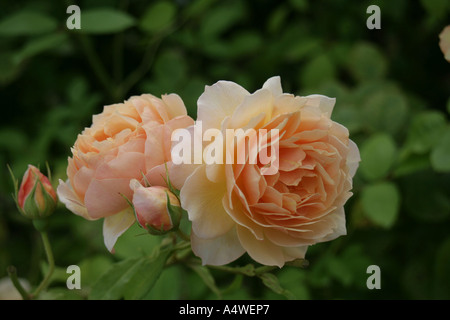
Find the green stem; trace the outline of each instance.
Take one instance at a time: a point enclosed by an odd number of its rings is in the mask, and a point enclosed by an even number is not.
[[[46,288],[49,282],[54,270],[55,265],[54,260],[53,254],[47,232],[40,232],[41,234],[42,239],[48,262],[48,270],[46,275],[38,287],[33,293],[32,296],[35,297],[44,289]]]
[[[24,301],[25,300],[30,300],[30,296],[23,287],[18,279],[17,275],[17,271],[15,267],[13,266],[9,266],[7,269],[8,276],[9,276],[14,286],[22,297]]]
[[[253,265],[250,264],[243,267],[220,266],[208,265],[208,268],[214,269],[235,274],[241,274],[243,275],[252,277],[256,275],[255,271],[256,271]]]
[[[248,264],[248,265],[241,267],[220,266],[208,265],[208,268],[231,273],[235,274],[239,274],[251,277],[258,276],[265,273],[273,271],[274,270],[279,268],[275,266],[263,266],[256,268],[251,264]]]
[[[276,269],[278,269],[278,267],[276,266],[262,266],[255,269],[255,275],[259,275],[265,273],[270,272]]]

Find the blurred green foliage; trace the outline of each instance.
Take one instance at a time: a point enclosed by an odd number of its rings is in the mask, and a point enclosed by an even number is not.
[[[142,1],[112,0],[84,1],[2,1],[0,19],[0,99],[1,103],[0,154],[0,278],[6,275],[6,267],[14,263],[20,275],[35,285],[41,276],[43,254],[38,235],[18,213],[10,195],[12,188],[5,165],[9,163],[20,178],[29,163],[44,167],[47,160],[53,171],[53,180],[64,179],[68,156],[78,133],[91,123],[92,115],[101,112],[104,105],[120,102],[132,95],[144,93],[160,94],[176,92],[183,98],[191,116],[196,117],[196,101],[205,87],[219,80],[232,80],[254,92],[270,76],[281,75],[284,91],[302,95],[317,93],[338,98],[332,118],[347,127],[361,151],[362,161],[354,181],[354,195],[346,205],[348,235],[331,242],[315,245],[306,253],[311,265],[305,270],[287,267],[275,272],[279,280],[279,293],[288,290],[297,299],[450,299],[450,65],[439,50],[438,35],[450,21],[450,2],[446,0],[346,1],[269,0],[229,1],[210,0]],[[84,299],[97,278],[114,262],[150,251],[158,237],[141,236],[142,231],[135,226],[120,239],[114,255],[109,254],[103,244],[100,221],[88,222],[60,207],[51,222],[51,238],[58,268],[50,288],[42,297],[48,299]],[[215,283],[201,270],[173,266],[163,272],[147,299],[215,299],[215,286],[222,289],[222,297],[233,299],[283,299],[287,296],[263,288],[274,279],[245,278],[213,271]],[[82,291],[70,291],[65,288],[65,267],[77,263],[82,269]],[[367,267],[373,263],[381,268],[381,290],[366,289]],[[81,7],[81,30],[68,30],[66,9],[72,3]],[[381,8],[381,30],[368,30],[366,8],[375,3]],[[245,255],[234,264],[243,265],[251,261]]]

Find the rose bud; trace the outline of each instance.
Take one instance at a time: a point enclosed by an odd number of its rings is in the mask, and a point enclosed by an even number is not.
[[[28,218],[34,219],[39,218],[44,218],[52,214],[57,204],[57,195],[48,178],[39,171],[39,169],[29,164],[23,178],[16,198],[17,205],[21,213]]]
[[[181,216],[181,209],[179,200],[167,187],[159,186],[144,187],[134,178],[130,183],[130,188],[134,191],[132,203],[138,223],[151,234],[161,235],[178,228]]]

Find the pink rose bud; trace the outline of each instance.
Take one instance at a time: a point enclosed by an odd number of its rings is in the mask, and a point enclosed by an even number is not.
[[[39,171],[39,169],[29,164],[23,178],[17,195],[17,204],[20,212],[25,216],[32,219],[47,217],[53,213],[57,203],[57,195],[48,178]]]
[[[134,191],[132,203],[138,223],[152,234],[163,234],[167,232],[178,228],[179,223],[181,216],[181,209],[179,200],[168,188],[161,186],[144,187],[134,178],[130,183],[130,188]]]

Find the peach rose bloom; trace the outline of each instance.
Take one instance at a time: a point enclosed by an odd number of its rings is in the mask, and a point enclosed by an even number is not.
[[[448,26],[446,26],[440,34],[439,36],[440,40],[439,44],[440,48],[443,53],[446,60],[450,62],[450,25]]]
[[[133,193],[130,187],[130,181],[134,179],[143,180],[143,173],[152,185],[164,185],[165,163],[171,163],[170,152],[171,134],[174,129],[187,127],[195,122],[188,116],[183,102],[179,96],[175,94],[163,95],[161,99],[149,94],[132,97],[123,103],[106,106],[101,114],[94,115],[91,127],[85,129],[78,137],[72,149],[73,158],[69,157],[67,171],[68,181],[60,181],[57,191],[59,198],[70,211],[89,220],[104,218],[103,231],[105,244],[108,250],[112,251],[117,238],[135,222],[134,212],[122,195],[131,200]]]
[[[262,88],[252,94],[234,82],[220,81],[211,86],[207,86],[198,101],[198,121],[202,121],[203,131],[215,127],[223,132],[227,129],[279,129],[279,158],[278,169],[275,174],[265,175],[261,173],[264,164],[256,163],[230,164],[226,162],[227,153],[232,160],[231,148],[225,148],[223,164],[176,165],[172,167],[173,182],[182,186],[180,197],[182,207],[186,210],[192,223],[191,242],[194,253],[201,258],[203,264],[222,265],[233,261],[246,252],[256,261],[262,264],[282,267],[285,262],[305,257],[308,246],[321,242],[332,240],[346,233],[344,205],[351,194],[352,180],[360,160],[358,148],[349,138],[349,133],[346,128],[330,119],[335,100],[321,95],[312,95],[304,97],[283,93],[279,77],[273,77],[266,81]]]

